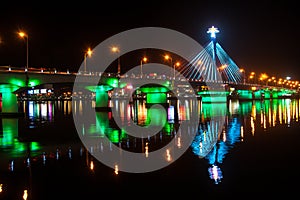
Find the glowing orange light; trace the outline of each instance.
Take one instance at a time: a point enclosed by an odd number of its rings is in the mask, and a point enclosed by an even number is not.
[[[28,196],[28,192],[29,191],[25,190],[24,189],[23,200],[27,200]]]
[[[119,48],[115,46],[111,48],[112,52],[118,52],[119,50]]]
[[[117,176],[118,174],[118,170],[119,172],[118,165],[116,163],[115,167],[115,171],[114,171]]]
[[[18,33],[21,38],[22,36],[22,38],[27,36],[27,34],[26,33],[21,31],[21,32]]]

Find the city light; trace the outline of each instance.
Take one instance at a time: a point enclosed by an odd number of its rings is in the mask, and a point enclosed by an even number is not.
[[[140,70],[142,71],[140,73],[142,74],[140,74],[142,78],[143,74],[143,68],[142,70],[143,66],[143,63],[146,63],[148,61],[147,57],[143,57],[140,62],[140,66],[142,68]]]
[[[84,57],[84,73],[88,72],[87,71],[87,57],[91,57],[91,56],[93,52],[89,47],[88,50],[85,52]]]
[[[118,55],[118,60],[117,73],[119,77],[121,73],[120,59],[120,55]],[[111,50],[113,53],[117,53],[120,54],[120,50],[119,47],[115,46],[114,45],[111,49]]]
[[[28,69],[28,65],[29,53],[29,43],[28,45],[29,41],[28,43],[29,38],[28,34],[24,33],[26,32],[21,31],[17,33],[19,34],[18,35],[22,38],[26,38],[26,62],[25,71],[29,70]]]

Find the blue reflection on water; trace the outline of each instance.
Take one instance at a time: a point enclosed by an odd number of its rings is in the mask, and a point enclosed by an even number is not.
[[[195,137],[191,144],[191,148],[194,154],[198,156],[207,160],[210,166],[208,170],[210,178],[214,180],[216,185],[220,182],[223,177],[220,165],[223,161],[225,157],[234,146],[236,143],[241,141],[241,124],[237,116],[232,117],[229,119],[230,115],[226,116],[227,122],[222,130],[211,129],[209,125],[220,123],[222,123],[222,121],[217,122],[213,121],[206,121],[200,123],[198,132]]]
[[[226,137],[227,138],[223,140],[219,140],[211,152],[207,154],[206,159],[210,162],[208,163],[214,165],[212,164],[222,163],[225,156],[231,148],[233,148],[235,143],[238,142],[240,142],[241,128],[241,124],[239,123],[237,118],[233,118],[229,123],[227,128]]]

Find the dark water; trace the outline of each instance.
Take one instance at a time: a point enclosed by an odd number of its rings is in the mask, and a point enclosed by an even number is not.
[[[235,199],[242,199],[266,197],[270,198],[282,196],[289,197],[297,195],[298,183],[300,176],[298,160],[300,151],[299,100],[282,99],[278,100],[246,102],[231,101],[223,107],[219,104],[198,104],[196,108],[200,117],[198,129],[188,129],[196,134],[189,148],[176,160],[165,167],[157,170],[145,173],[130,173],[115,169],[99,161],[93,156],[93,152],[104,150],[114,145],[128,151],[146,154],[145,149],[146,145],[152,152],[174,141],[175,148],[180,148],[181,142],[179,137],[187,132],[179,132],[180,122],[191,120],[189,114],[191,109],[195,109],[188,101],[181,106],[175,102],[168,102],[174,106],[174,116],[170,110],[167,116],[153,111],[156,118],[151,120],[154,124],[167,121],[160,132],[153,136],[144,138],[136,138],[126,134],[122,128],[118,127],[111,111],[97,112],[95,118],[84,121],[79,125],[80,130],[75,128],[73,114],[84,118],[86,114],[86,108],[93,108],[94,102],[70,101],[20,102],[20,109],[26,113],[25,118],[2,118],[1,122],[0,143],[0,199],[27,199],[23,196],[27,190],[28,199],[92,199],[115,198],[158,198],[162,195],[180,197],[210,198],[219,197]],[[150,111],[143,101],[138,101],[133,104],[127,105],[122,100],[110,103],[117,108],[117,113],[123,126],[129,126],[134,123],[144,127],[150,123],[149,119]],[[85,146],[81,141],[82,136],[99,138],[99,142],[106,136],[111,143],[103,146]]]

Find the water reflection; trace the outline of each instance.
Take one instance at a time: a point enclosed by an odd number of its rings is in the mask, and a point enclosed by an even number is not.
[[[214,121],[205,121],[201,122],[196,136],[191,146],[194,154],[205,158],[210,165],[209,170],[210,178],[214,180],[217,185],[223,177],[222,172],[221,165],[224,161],[225,157],[236,144],[244,141],[245,134],[250,134],[254,137],[256,129],[261,129],[265,130],[276,126],[285,125],[289,128],[292,122],[298,122],[299,118],[299,100],[291,99],[283,99],[281,100],[275,100],[257,101],[249,102],[229,101],[228,108],[228,112],[221,134],[217,135],[217,131],[212,131],[209,127],[218,122]],[[245,126],[247,128],[250,121],[250,130],[245,130]],[[210,147],[209,144],[216,144]],[[211,141],[216,141],[215,143]]]
[[[110,103],[118,109],[117,115],[121,119],[122,127],[118,127],[114,120],[114,115],[111,111],[97,112],[93,118],[84,121],[79,125],[83,128],[77,133],[86,138],[97,138],[98,142],[85,149],[77,139],[76,144],[73,139],[66,142],[61,142],[57,139],[47,143],[42,142],[39,138],[52,136],[57,134],[51,126],[61,121],[60,125],[64,124],[70,128],[72,121],[71,117],[72,112],[80,116],[84,116],[86,109],[93,109],[95,105],[93,101],[77,101],[73,102],[67,101],[23,102],[20,107],[26,114],[25,119],[15,118],[1,118],[0,146],[1,168],[1,173],[15,172],[26,168],[28,173],[36,165],[46,166],[55,164],[62,160],[69,160],[70,162],[79,158],[84,160],[83,165],[87,166],[87,170],[95,174],[99,168],[92,156],[97,152],[105,153],[113,150],[114,145],[130,152],[143,153],[144,159],[149,159],[150,153],[172,142],[172,148],[165,151],[163,156],[166,162],[172,162],[174,149],[180,149],[185,142],[182,136],[187,132],[180,132],[178,128],[183,121],[191,120],[190,111],[196,109],[200,117],[198,128],[194,130],[192,125],[189,132],[197,132],[190,146],[192,153],[201,159],[205,159],[209,165],[206,175],[218,185],[223,178],[222,165],[230,155],[230,151],[239,143],[244,142],[262,131],[278,126],[284,126],[289,127],[299,120],[299,108],[300,100],[292,99],[279,99],[277,100],[253,101],[242,102],[236,101],[230,101],[226,104],[207,104],[199,102],[195,108],[191,102],[187,101],[180,105],[176,102],[170,101],[166,111],[166,115],[161,115],[159,111],[155,110],[150,111],[144,101],[137,101],[132,104],[127,104],[123,101],[115,101]],[[155,125],[163,127],[157,134],[144,137],[133,137],[126,132],[126,127],[136,124],[140,126],[149,126],[151,116],[157,116],[151,121]],[[112,174],[119,175],[123,163],[116,162]],[[0,193],[4,191],[5,182],[0,182]],[[103,138],[108,138],[108,144]]]

